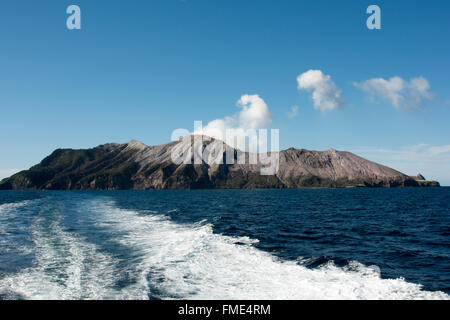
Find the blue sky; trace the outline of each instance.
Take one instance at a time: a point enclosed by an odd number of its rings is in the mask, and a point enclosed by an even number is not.
[[[211,121],[236,114],[240,109],[235,105],[243,94],[258,95],[272,112],[270,128],[280,128],[280,148],[294,147],[321,150],[331,148],[353,151],[365,157],[391,166],[408,174],[422,174],[450,186],[450,23],[448,18],[450,3],[446,0],[418,1],[381,1],[335,0],[295,1],[213,0],[107,1],[65,0],[41,1],[3,0],[0,6],[0,103],[1,137],[0,178],[15,170],[28,168],[59,147],[86,148],[109,142],[124,142],[133,139],[152,145],[168,142],[174,128],[193,129],[193,120]],[[342,94],[342,101],[337,108],[323,112],[314,106],[313,94],[317,87],[299,90],[296,78],[309,70],[320,70]],[[66,29],[66,8],[73,3],[81,7],[82,14],[82,30]],[[381,7],[382,30],[367,30],[365,9],[373,3]],[[425,79],[430,86],[425,97],[419,98],[410,81],[417,78]],[[388,91],[391,77],[399,77],[407,89],[400,92]],[[413,105],[395,106],[391,94],[403,95]],[[387,81],[381,89],[368,80],[381,79]],[[293,106],[299,106],[296,117],[287,116]]]

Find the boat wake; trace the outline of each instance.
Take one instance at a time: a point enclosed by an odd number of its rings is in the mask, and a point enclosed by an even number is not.
[[[284,261],[252,246],[257,239],[231,237],[213,233],[213,225],[203,221],[192,224],[177,224],[166,216],[148,212],[136,211],[119,208],[114,202],[107,199],[96,199],[77,204],[75,210],[86,215],[95,228],[102,231],[118,248],[125,248],[132,258],[127,259],[110,248],[103,247],[101,242],[93,242],[64,225],[64,206],[40,206],[31,226],[35,258],[33,266],[13,274],[8,274],[0,279],[0,297],[8,299],[22,298],[29,299],[450,299],[445,293],[423,291],[420,285],[409,283],[402,279],[381,279],[378,267],[367,267],[355,261],[343,268],[335,266],[332,262],[315,269],[308,268],[295,261]],[[0,215],[22,208],[0,207]]]

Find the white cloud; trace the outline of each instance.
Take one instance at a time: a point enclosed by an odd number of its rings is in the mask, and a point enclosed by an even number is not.
[[[0,180],[7,178],[18,172],[22,171],[24,169],[0,169]]]
[[[427,79],[420,77],[412,78],[409,82],[397,76],[389,79],[377,78],[370,79],[363,82],[354,84],[357,88],[368,93],[373,97],[378,97],[388,101],[397,109],[411,109],[420,107],[424,102],[433,98],[433,94],[430,90],[430,85]]]
[[[293,118],[297,117],[298,113],[298,111],[299,107],[295,105],[296,106],[292,106],[290,111],[288,113],[287,111],[287,116],[289,119],[293,119]]]
[[[262,128],[266,126],[270,123],[272,119],[272,115],[267,105],[264,100],[257,95],[244,95],[238,100],[237,105],[241,107],[242,109],[238,116],[239,120],[239,125],[244,129],[257,129]]]
[[[384,164],[408,175],[415,175],[419,173],[423,174],[428,180],[436,180],[440,182],[444,185],[450,185],[450,145],[433,146],[425,144],[404,147],[397,149],[373,148],[359,148],[351,150],[353,152],[370,160]]]
[[[306,90],[312,93],[312,97],[314,104],[315,108],[324,112],[337,109],[342,106],[343,102],[342,96],[342,92],[336,84],[331,80],[331,76],[325,74],[320,70],[310,70],[302,74],[297,77],[298,87],[299,90]]]
[[[227,141],[226,136],[226,131],[229,130],[229,133],[238,137],[249,136],[249,133],[255,130],[267,128],[267,126],[272,122],[272,114],[264,100],[258,95],[250,95],[246,94],[241,96],[236,105],[243,110],[233,115],[220,119],[213,120],[200,130],[195,131],[196,134],[202,134],[225,141],[228,145],[235,147],[242,148],[241,146],[237,146],[234,141]],[[254,136],[249,139],[258,139]]]

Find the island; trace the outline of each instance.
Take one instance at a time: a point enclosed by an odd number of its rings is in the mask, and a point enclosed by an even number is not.
[[[175,189],[228,189],[295,188],[344,188],[367,187],[439,187],[439,182],[409,176],[386,166],[367,160],[349,152],[331,149],[326,151],[315,151],[291,148],[278,153],[279,165],[277,172],[272,175],[264,175],[260,174],[261,164],[235,163],[209,164],[205,162],[198,164],[174,163],[171,156],[173,149],[178,147],[182,139],[170,143],[156,146],[149,146],[134,140],[124,144],[112,143],[101,145],[91,149],[76,150],[72,149],[59,149],[28,170],[22,171],[0,182],[0,190],[152,190]],[[248,159],[250,154],[230,147],[221,141],[225,146],[222,156],[225,160],[231,149],[233,159],[237,160],[239,153]],[[211,138],[202,143],[203,150],[216,140]]]

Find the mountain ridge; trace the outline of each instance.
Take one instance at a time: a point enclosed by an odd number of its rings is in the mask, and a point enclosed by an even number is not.
[[[274,175],[260,175],[261,169],[265,166],[260,162],[261,154],[257,155],[259,161],[255,164],[238,164],[237,160],[240,153],[247,161],[252,154],[228,147],[223,141],[206,137],[206,142],[202,141],[202,152],[212,143],[222,143],[224,147],[221,157],[225,159],[228,151],[232,151],[235,164],[209,164],[204,161],[200,164],[175,164],[171,158],[173,148],[178,147],[182,140],[155,146],[149,146],[134,140],[122,144],[114,143],[103,144],[91,149],[57,149],[38,164],[1,181],[0,190],[101,190],[196,189],[247,189],[270,188],[318,188],[383,187],[414,187],[424,186],[411,177],[391,168],[365,159],[349,152],[332,149],[325,151],[315,151],[291,148],[279,152],[279,171]],[[436,181],[425,186],[440,186]],[[192,161],[195,157],[191,153]]]

